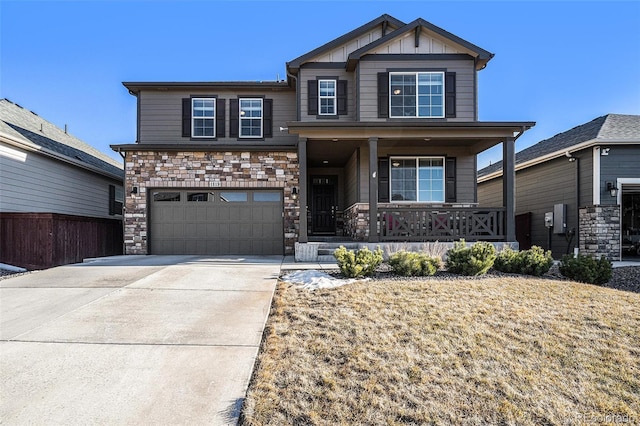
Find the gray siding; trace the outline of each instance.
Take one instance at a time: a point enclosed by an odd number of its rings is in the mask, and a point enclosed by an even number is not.
[[[317,115],[308,115],[308,80],[317,80],[317,77],[335,77],[340,80],[347,80],[347,114],[338,116],[337,120],[342,121],[356,121],[356,84],[354,80],[354,74],[342,69],[331,68],[327,69],[309,68],[302,68],[298,77],[300,81],[299,91],[299,97],[301,117],[301,121],[313,121],[317,120]],[[326,118],[329,120],[336,118]]]
[[[553,210],[554,204],[567,204],[567,231],[577,227],[576,186],[576,172],[574,163],[570,163],[567,158],[563,157],[516,172],[516,215],[532,212],[532,223],[531,236],[532,244],[548,249],[548,230],[544,225],[544,214]],[[478,197],[480,206],[486,207],[502,206],[502,177],[478,184]],[[552,246],[554,257],[558,258],[566,252],[568,243],[563,235],[552,235]],[[578,244],[575,236],[570,247],[570,251]]]
[[[286,127],[287,121],[296,121],[295,92],[291,90],[258,92],[254,90],[241,91],[211,90],[196,89],[187,91],[161,91],[143,90],[138,94],[139,110],[138,124],[139,128],[139,143],[162,144],[196,143],[211,144],[211,141],[200,141],[182,137],[182,99],[195,95],[209,96],[213,95],[226,100],[225,114],[226,126],[226,136],[217,138],[217,143],[231,143],[236,142],[237,138],[228,138],[229,132],[229,99],[245,96],[264,97],[268,99],[273,99],[273,138],[269,138],[263,143],[287,141],[295,144],[296,136],[279,131],[279,127]]]
[[[617,199],[612,197],[606,189],[606,182],[615,182],[619,178],[640,178],[640,145],[632,146],[610,146],[609,154],[605,156],[600,156],[600,164],[601,168],[600,177],[601,204],[606,205],[612,205],[617,204]]]
[[[358,71],[358,91],[360,95],[358,106],[360,121],[387,121],[387,118],[378,118],[378,101],[377,76],[378,72],[384,72],[390,70],[423,70],[438,69],[456,73],[456,117],[447,119],[447,121],[475,121],[476,114],[475,75],[475,69],[473,60],[440,60],[418,61],[383,61],[368,60],[359,62]]]
[[[109,215],[109,184],[122,188],[122,183],[47,157],[39,154],[22,151],[27,155],[24,162],[0,156],[0,212],[13,212],[54,213],[103,218],[115,218]],[[12,145],[11,149],[16,150]]]
[[[345,166],[345,186],[344,190],[345,194],[345,208],[350,206],[359,201],[358,198],[358,160],[359,150],[355,150],[347,162]]]

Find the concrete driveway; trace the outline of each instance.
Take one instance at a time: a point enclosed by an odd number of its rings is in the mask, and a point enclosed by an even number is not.
[[[198,424],[219,425],[236,423],[257,354],[283,256],[263,257],[123,256],[61,267],[0,280],[0,422],[4,424]]]

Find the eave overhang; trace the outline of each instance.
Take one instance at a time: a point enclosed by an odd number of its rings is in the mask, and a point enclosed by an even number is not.
[[[597,146],[626,145],[640,145],[640,139],[635,138],[625,139],[600,139],[596,138],[564,149],[555,151],[551,153],[520,163],[516,163],[515,168],[516,172],[530,167],[544,163],[548,161],[567,156],[569,154],[579,151]],[[500,169],[487,175],[479,176],[476,181],[480,183],[501,177],[504,170]]]
[[[380,141],[423,141],[433,143],[447,143],[447,141],[468,146],[471,153],[479,153],[509,138],[517,138],[527,130],[535,126],[535,122],[427,122],[404,121],[400,122],[293,122],[287,123],[289,133],[312,140],[367,140],[371,138],[376,138]]]
[[[121,175],[112,173],[77,159],[62,154],[46,148],[27,140],[21,140],[3,132],[0,132],[0,142],[6,143],[8,145],[30,152],[36,153],[50,158],[103,176],[118,181],[122,181],[124,177],[124,170]]]
[[[270,90],[274,91],[287,90],[294,90],[287,81],[230,81],[228,82],[124,82],[122,83],[129,91],[133,95],[137,95],[142,90],[155,90],[159,91],[180,90],[224,89],[233,90]]]

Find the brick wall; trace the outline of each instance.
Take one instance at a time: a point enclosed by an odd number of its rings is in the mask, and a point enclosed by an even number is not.
[[[147,188],[227,188],[231,189],[276,188],[284,189],[284,226],[285,254],[292,254],[298,237],[299,215],[299,206],[297,201],[291,198],[291,189],[299,186],[299,167],[296,152],[157,152],[140,150],[126,153],[125,190],[125,245],[127,254],[147,254]],[[133,186],[138,186],[138,194],[130,194]]]
[[[597,257],[605,256],[608,260],[620,260],[620,240],[621,236],[620,207],[616,205],[612,206],[595,205],[584,207],[579,209],[580,230],[579,241],[579,249],[580,253]]]

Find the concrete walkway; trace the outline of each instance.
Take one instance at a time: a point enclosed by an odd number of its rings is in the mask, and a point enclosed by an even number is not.
[[[61,267],[0,280],[0,422],[4,424],[195,424],[220,425],[236,423],[257,354],[283,256],[265,257],[121,256]]]

